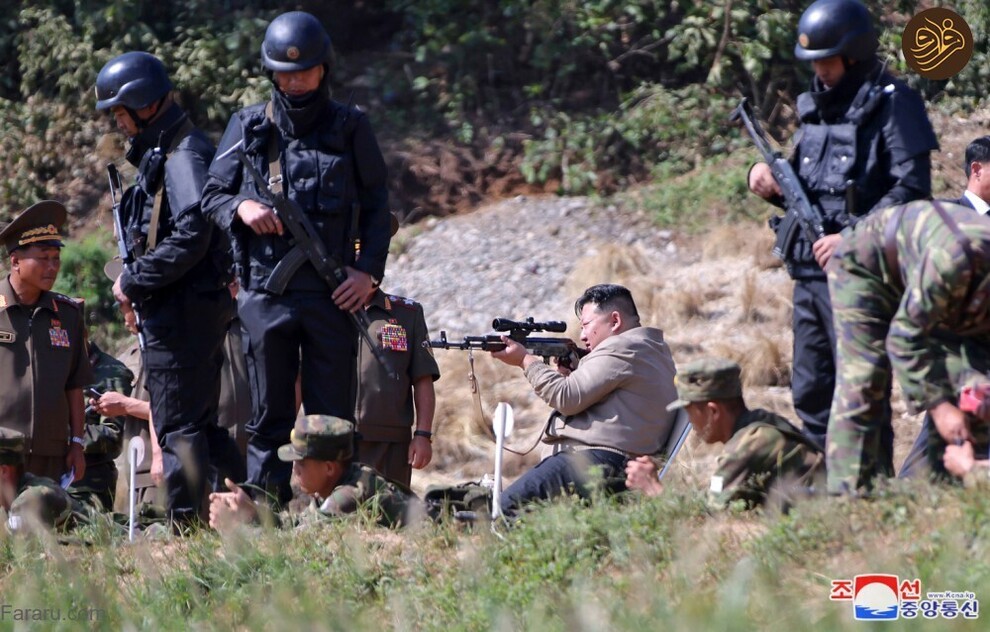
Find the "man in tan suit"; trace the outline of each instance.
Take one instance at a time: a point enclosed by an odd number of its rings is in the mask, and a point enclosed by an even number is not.
[[[521,368],[538,396],[555,409],[548,423],[543,441],[551,446],[553,453],[511,485],[500,499],[503,514],[513,516],[522,504],[533,500],[548,499],[572,491],[582,496],[590,495],[592,479],[588,472],[594,465],[601,469],[608,489],[614,491],[625,490],[625,467],[628,459],[657,452],[666,440],[672,427],[675,414],[667,411],[665,407],[677,398],[674,382],[675,365],[660,329],[641,326],[635,304],[628,289],[617,285],[598,285],[588,288],[574,305],[581,324],[581,340],[590,351],[573,371],[562,365],[551,368],[517,342],[505,337],[506,349],[492,354],[499,360]]]

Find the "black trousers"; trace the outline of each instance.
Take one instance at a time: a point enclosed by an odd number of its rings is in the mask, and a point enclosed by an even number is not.
[[[804,434],[824,448],[835,383],[835,335],[827,282],[824,278],[816,279],[796,279],[793,294],[793,358],[791,382],[793,404],[796,412],[802,422]]]
[[[625,490],[625,467],[628,460],[626,456],[609,450],[589,449],[578,451],[563,451],[547,457],[533,468],[525,473],[504,491],[501,500],[501,510],[505,516],[515,516],[521,507],[533,501],[550,500],[567,493],[575,493],[584,498],[590,497],[594,488],[593,483],[601,483],[603,490],[614,493]],[[592,468],[598,468],[596,475],[592,473]]]
[[[287,443],[296,417],[295,387],[296,377],[301,373],[303,405],[307,414],[325,414],[353,420],[355,401],[357,332],[347,316],[333,303],[329,292],[288,291],[280,296],[261,291],[243,290],[238,294],[238,310],[243,329],[249,381],[251,385],[253,416],[246,428],[248,435],[247,468],[248,483],[276,496],[282,505],[291,499],[291,464],[278,460],[277,448]]]
[[[147,345],[144,360],[152,417],[162,452],[167,499],[166,508],[177,520],[191,520],[200,513],[207,491],[217,488],[219,470],[237,475],[238,460],[230,461],[238,451],[228,433],[218,425],[217,419],[222,361],[222,343],[232,315],[232,300],[226,288],[210,292],[198,292],[191,288],[164,298],[143,317]]]

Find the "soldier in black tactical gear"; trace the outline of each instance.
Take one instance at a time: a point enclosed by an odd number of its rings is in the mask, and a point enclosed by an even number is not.
[[[163,456],[164,477],[168,496],[167,508],[177,521],[188,521],[198,516],[207,486],[215,486],[211,454],[223,452],[219,442],[231,440],[216,424],[222,360],[221,347],[234,307],[226,286],[230,276],[230,259],[225,236],[204,218],[201,209],[201,193],[215,148],[173,99],[172,86],[162,61],[145,52],[129,52],[112,59],[101,70],[96,81],[97,109],[111,111],[119,129],[131,140],[125,159],[137,168],[137,182],[122,195],[123,230],[135,262],[117,278],[112,291],[125,312],[138,306],[147,345],[143,353],[146,387],[150,396],[151,410]]]
[[[838,233],[875,209],[930,197],[930,152],[939,147],[920,95],[889,74],[877,57],[878,37],[868,10],[858,0],[818,0],[808,7],[799,20],[795,57],[811,62],[815,74],[810,90],[798,96],[797,107],[801,128],[791,161],[811,201],[822,207],[826,235],[812,244],[800,229],[784,248],[788,271],[795,281],[793,303],[793,359],[792,388],[793,403],[808,436],[824,447],[835,382],[835,331],[824,268],[842,237]],[[749,188],[756,194],[782,206],[781,192],[766,163],[757,163],[749,172]],[[781,218],[773,218],[770,225],[776,232]],[[882,440],[892,449],[892,432]]]
[[[261,59],[273,82],[271,99],[235,113],[222,138],[204,190],[203,211],[230,234],[241,285],[238,302],[252,387],[253,418],[248,427],[248,482],[275,494],[282,503],[289,499],[291,468],[277,458],[277,448],[288,441],[296,413],[294,383],[301,366],[302,397],[306,413],[353,419],[356,376],[357,331],[346,314],[362,308],[365,297],[382,280],[390,238],[390,214],[387,207],[386,166],[368,119],[360,110],[332,101],[329,88],[333,56],[330,38],[317,18],[302,11],[280,14],[269,24],[261,50]],[[284,276],[293,242],[264,196],[231,149],[240,143],[255,168],[270,181],[272,188],[297,204],[311,220],[329,254],[346,266],[346,280],[333,292],[307,260]],[[283,288],[269,282],[275,277],[289,279]],[[354,243],[360,239],[361,259],[355,262]]]

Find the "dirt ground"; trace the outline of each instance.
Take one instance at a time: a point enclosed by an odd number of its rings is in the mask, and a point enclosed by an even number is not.
[[[789,375],[791,356],[791,282],[770,255],[770,233],[758,225],[716,229],[695,238],[675,234],[676,254],[669,258],[630,265],[622,260],[630,256],[629,250],[604,248],[577,265],[561,291],[568,296],[593,283],[607,281],[628,285],[646,310],[645,323],[663,328],[678,364],[703,355],[723,355],[742,363],[750,407],[765,407],[795,419],[790,400]],[[498,364],[483,353],[475,356],[474,370],[480,384],[480,410],[467,378],[470,370],[465,354],[437,352],[443,375],[438,384],[437,436],[434,463],[424,471],[414,473],[414,487],[421,492],[430,484],[475,480],[492,471],[494,445],[481,427],[489,422],[497,402],[506,401],[515,408],[516,430],[508,444],[522,451],[534,444],[550,409],[537,399],[518,371]],[[968,114],[933,116],[933,123],[940,137],[941,151],[933,155],[934,195],[956,198],[966,186],[962,166],[965,147],[972,138],[990,133],[990,109],[984,108]],[[706,480],[720,447],[705,446],[692,437],[685,447],[671,479],[694,485]],[[899,466],[919,430],[922,417],[908,415],[898,393],[894,391],[895,463]],[[505,472],[510,479],[538,461],[539,448],[525,456],[507,454]],[[412,159],[411,166],[443,163],[445,152],[439,151]],[[423,230],[406,228],[398,235],[408,249]],[[545,234],[543,248],[568,247],[555,234]],[[483,187],[487,175],[477,173],[463,187]],[[614,274],[603,280],[587,270],[611,270]],[[467,212],[482,217],[489,205],[483,204]],[[442,195],[449,196],[458,184],[447,181]],[[539,230],[538,223],[531,226],[514,226],[518,231]],[[415,297],[428,305],[429,296]]]

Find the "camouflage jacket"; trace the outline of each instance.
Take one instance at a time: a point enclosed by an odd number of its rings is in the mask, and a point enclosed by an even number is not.
[[[956,401],[958,386],[968,381],[967,375],[975,363],[981,371],[990,367],[986,352],[976,359],[970,351],[983,350],[990,341],[990,220],[969,208],[947,203],[941,205],[968,240],[973,257],[967,254],[959,239],[939,216],[931,202],[921,201],[889,208],[868,217],[847,234],[835,257],[842,266],[863,269],[875,277],[882,288],[888,288],[899,296],[890,313],[875,315],[891,322],[885,343],[894,373],[913,412],[929,409],[941,401]],[[896,227],[897,270],[889,270],[884,252],[885,234],[894,214],[901,209],[903,213]],[[962,349],[966,340],[975,340],[972,349]]]
[[[346,515],[366,512],[381,526],[401,526],[409,523],[416,511],[420,500],[410,489],[398,483],[388,480],[368,465],[354,462],[350,464],[330,496],[319,503],[315,500],[302,512],[289,516],[285,515],[281,516],[281,523],[295,526],[339,518]]]
[[[712,505],[722,509],[740,500],[749,509],[765,503],[772,486],[784,482],[809,487],[816,476],[824,474],[824,454],[791,423],[779,415],[760,409],[746,411],[738,418],[731,438],[726,444],[723,454],[717,458],[715,472],[711,479],[709,492]]]
[[[31,527],[34,523],[47,528],[67,529],[84,520],[87,514],[86,508],[74,499],[53,480],[25,472],[20,479],[17,492],[9,510],[8,524],[14,530]]]

